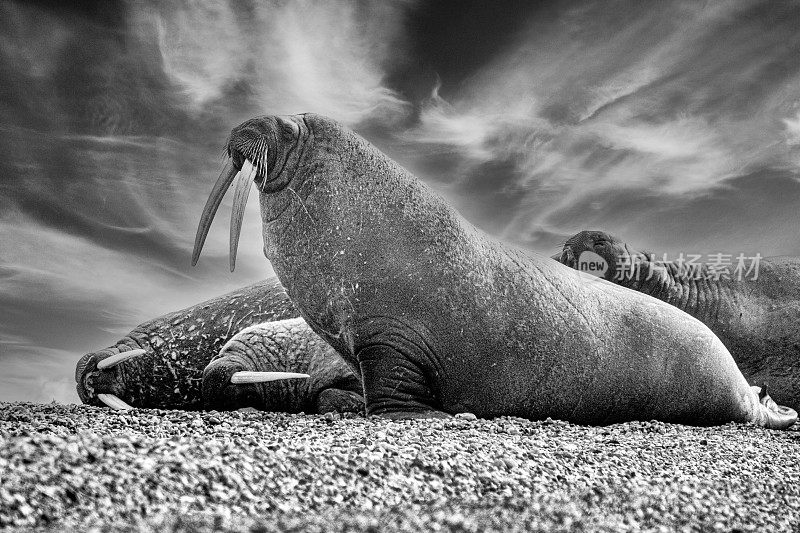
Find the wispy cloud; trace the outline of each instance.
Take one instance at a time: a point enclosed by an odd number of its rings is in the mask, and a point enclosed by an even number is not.
[[[783,119],[783,122],[785,126],[787,137],[787,143],[791,145],[800,145],[800,112],[799,110],[795,116]]]
[[[712,194],[735,177],[763,167],[794,165],[797,156],[786,146],[797,139],[798,120],[785,112],[800,99],[798,63],[793,58],[800,50],[800,38],[793,27],[798,15],[796,8],[743,1],[712,4],[665,2],[643,6],[620,2],[563,9],[554,22],[530,27],[510,48],[472,77],[445,102],[436,91],[422,109],[418,126],[403,136],[445,151],[460,153],[459,166],[476,168],[488,161],[512,161],[516,172],[483,177],[498,187],[511,187],[527,197],[504,233],[507,238],[528,243],[537,232],[568,233],[589,222],[575,217],[567,227],[554,224],[560,212],[604,193],[647,190],[653,195],[664,195],[666,205],[692,196]],[[458,195],[459,179],[447,179]]]
[[[378,116],[387,122],[403,118],[408,110],[408,105],[384,84],[384,68],[399,44],[406,3],[298,2],[256,4],[244,11],[236,2],[226,3],[188,4],[173,10],[163,9],[159,14],[141,13],[136,24],[154,20],[165,71],[169,77],[183,87],[198,109],[225,97],[239,85],[246,84],[252,104],[267,113],[315,112],[328,115],[350,125]]]

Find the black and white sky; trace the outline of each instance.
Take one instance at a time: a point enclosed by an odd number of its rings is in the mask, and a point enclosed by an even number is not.
[[[151,2],[0,2],[0,400],[75,401],[73,367],[81,354],[111,344],[140,322],[233,289],[272,274],[262,254],[257,202],[248,205],[235,275],[227,271],[227,225],[215,223],[197,268],[190,267],[191,247],[200,212],[219,170],[224,139],[233,126],[254,115],[314,112],[331,116],[356,130],[447,198],[467,219],[499,239],[551,255],[565,238],[582,229],[604,229],[641,248],[664,252],[800,255],[800,3],[785,0],[552,2],[442,0],[393,2],[310,1]]]

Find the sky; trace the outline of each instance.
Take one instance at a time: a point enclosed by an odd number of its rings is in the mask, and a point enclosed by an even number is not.
[[[227,269],[227,223],[214,224],[197,268],[190,265],[191,248],[202,207],[221,168],[223,143],[232,127],[255,115],[312,112],[327,115],[354,129],[440,193],[472,223],[503,241],[551,256],[565,239],[583,229],[603,229],[640,248],[666,253],[800,255],[800,3],[779,0],[554,2],[500,1],[297,2],[0,2],[0,401],[75,402],[73,370],[80,355],[112,344],[139,323],[272,275],[263,255],[257,201],[248,204],[235,274]],[[229,198],[216,218],[229,218]]]

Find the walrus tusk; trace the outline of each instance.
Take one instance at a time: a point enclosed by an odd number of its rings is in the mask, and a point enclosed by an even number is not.
[[[135,349],[116,354],[102,360],[97,363],[97,370],[103,370],[112,368],[129,359],[140,356],[146,353],[146,350],[142,349]]]
[[[301,373],[285,372],[263,372],[241,371],[235,373],[231,376],[230,381],[233,384],[260,383],[274,381],[299,378],[305,379],[310,378],[310,375]]]
[[[234,271],[239,238],[245,209],[247,200],[256,168],[249,160],[245,159],[244,163],[236,178],[233,206],[231,214],[230,233],[230,272]]]
[[[101,401],[109,407],[113,409],[120,410],[130,410],[134,408],[113,394],[103,393],[98,393],[97,396]]]
[[[198,228],[195,240],[192,258],[192,266],[196,265],[211,224],[225,193],[238,172],[230,160],[228,160],[213,188],[204,208]]]

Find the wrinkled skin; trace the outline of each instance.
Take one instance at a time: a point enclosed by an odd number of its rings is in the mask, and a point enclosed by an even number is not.
[[[261,410],[297,413],[362,412],[364,408],[361,383],[358,377],[337,352],[310,329],[303,319],[296,318],[250,326],[234,336],[204,370],[202,389],[204,404],[207,409],[228,410],[244,407],[253,407]],[[231,384],[231,375],[241,371],[279,371],[309,374],[310,379],[293,379],[254,384]]]
[[[610,265],[603,278],[618,285],[644,293],[675,306],[700,320],[712,330],[729,350],[746,379],[753,385],[768,385],[770,395],[779,403],[800,410],[800,258],[779,257],[760,260],[758,276],[733,274],[727,279],[713,275],[705,263],[693,272],[675,262],[658,261],[659,256],[636,250],[620,239],[601,231],[583,231],[567,240],[558,259],[562,264],[575,268],[582,253],[590,251],[599,255]],[[736,261],[734,256],[730,270],[735,269]]]
[[[254,324],[297,317],[298,313],[278,281],[273,278],[141,324],[112,346],[83,356],[76,366],[77,391],[82,401],[94,405],[103,405],[97,397],[97,393],[112,393],[134,407],[174,409],[202,409],[201,384],[203,370],[230,338],[243,329]],[[147,350],[146,354],[106,370],[97,370],[97,362],[120,352],[139,348]]]
[[[306,322],[361,373],[368,413],[390,418],[441,417],[466,410],[482,417],[509,415],[537,419],[553,417],[592,425],[639,419],[653,419],[694,424],[715,424],[745,420],[769,427],[787,427],[797,416],[758,397],[745,381],[727,350],[709,329],[693,317],[659,300],[604,282],[586,283],[580,273],[549,259],[530,255],[498,243],[474,228],[428,188],[362,138],[329,119],[315,115],[259,117],[234,128],[227,148],[236,169],[245,161],[267,161],[254,178],[260,194],[265,254]],[[207,208],[198,234],[200,243],[211,222]]]

